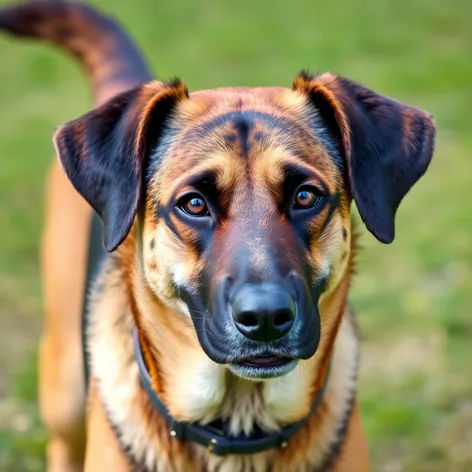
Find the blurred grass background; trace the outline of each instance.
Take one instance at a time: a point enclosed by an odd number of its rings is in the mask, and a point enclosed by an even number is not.
[[[418,472],[472,471],[472,309],[472,113],[472,2],[468,0],[342,0],[334,1],[286,0],[225,2],[214,0],[160,2],[155,0],[100,0],[92,3],[115,15],[130,31],[160,77],[181,76],[192,90],[234,85],[290,85],[297,71],[306,67],[314,71],[331,71],[353,78],[378,91],[423,108],[435,114],[438,129],[437,150],[430,170],[404,201],[398,215],[396,241],[384,247],[364,230],[358,271],[351,293],[363,331],[363,359],[360,383],[360,398],[375,472],[413,471]],[[43,471],[45,434],[40,425],[36,405],[36,348],[41,326],[40,281],[38,275],[37,252],[42,216],[42,205],[46,171],[52,156],[51,132],[60,123],[86,111],[91,105],[86,83],[76,64],[52,47],[37,43],[16,41],[2,36],[0,42],[0,347],[0,471]]]

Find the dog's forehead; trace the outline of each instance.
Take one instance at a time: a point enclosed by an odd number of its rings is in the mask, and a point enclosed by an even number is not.
[[[281,87],[236,87],[197,91],[178,104],[168,125],[168,130],[155,158],[156,164],[151,167],[151,172],[158,180],[175,183],[187,176],[211,169],[221,177],[220,181],[232,186],[237,177],[248,176],[247,169],[251,166],[251,175],[272,173],[275,180],[282,162],[297,161],[317,168],[320,172],[333,174],[334,167],[323,131],[323,127],[315,110],[302,93]]]
[[[201,125],[202,120],[207,121],[231,113],[256,111],[262,114],[278,116],[283,115],[294,120],[303,118],[307,111],[307,100],[304,95],[297,91],[282,87],[230,87],[191,92],[188,100],[182,101],[179,107],[179,116],[189,127]],[[222,120],[218,123],[223,124]]]

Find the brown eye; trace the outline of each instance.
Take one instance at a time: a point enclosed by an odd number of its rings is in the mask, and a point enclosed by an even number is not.
[[[294,209],[309,209],[314,207],[321,199],[321,197],[309,188],[302,188],[297,192],[294,204]]]
[[[186,213],[191,216],[195,216],[200,217],[207,216],[209,213],[207,205],[204,200],[200,195],[196,194],[193,194],[183,197],[177,205]]]

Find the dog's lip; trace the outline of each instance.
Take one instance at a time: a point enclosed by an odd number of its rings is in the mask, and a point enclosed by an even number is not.
[[[254,357],[250,357],[242,360],[237,364],[243,365],[247,367],[266,367],[264,368],[277,367],[286,364],[293,359],[287,357],[267,354],[269,355],[265,355]]]
[[[280,356],[273,356],[260,356],[252,358],[247,358],[241,362],[227,364],[228,369],[234,374],[239,377],[251,380],[265,380],[285,375],[294,369],[298,363],[298,359]],[[255,364],[253,361],[257,359]],[[249,359],[252,362],[248,362]]]

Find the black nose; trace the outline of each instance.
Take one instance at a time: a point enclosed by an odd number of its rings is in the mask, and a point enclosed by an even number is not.
[[[279,339],[289,332],[294,323],[296,311],[293,298],[289,292],[281,286],[272,284],[245,284],[238,289],[232,298],[231,304],[233,317],[238,330],[248,338],[259,341],[271,341]]]

